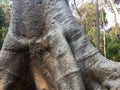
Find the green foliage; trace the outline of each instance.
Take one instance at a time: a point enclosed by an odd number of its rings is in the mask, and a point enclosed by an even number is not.
[[[0,3],[6,5],[8,5],[10,0],[0,0]]]
[[[79,12],[80,12],[81,17],[80,21],[82,22],[80,23],[82,27],[85,31],[86,32],[88,37],[91,41],[94,45],[95,44],[95,40],[96,30],[96,21],[95,12],[96,14],[95,5],[93,3],[89,3],[85,5],[86,6],[81,7]]]
[[[5,16],[4,18],[5,14],[1,6],[0,7],[0,30],[4,25],[5,27]]]
[[[5,14],[1,6],[0,7],[0,49],[2,46],[3,40],[2,33],[3,31],[2,30],[6,23],[5,22]]]
[[[1,49],[2,45],[3,42],[8,29],[10,18],[10,10],[9,6],[5,5],[0,5],[0,47]]]
[[[116,61],[120,62],[120,42],[117,36],[118,35],[114,33],[114,30],[110,31],[112,32],[106,32],[106,48],[107,56],[106,57],[114,61]],[[102,54],[104,53],[103,48],[104,50],[104,43],[103,36],[104,32],[101,32],[100,45],[100,50]]]
[[[100,51],[104,56],[104,46],[106,46],[106,55],[107,53],[106,57],[112,60],[120,62],[120,42],[117,36],[118,32],[120,35],[120,27],[117,27],[113,28],[110,32],[106,32],[105,35],[106,33],[106,45],[104,45],[104,36],[104,32],[101,32],[100,35]],[[89,3],[87,4],[79,9],[79,11],[81,16],[80,20],[77,20],[81,22],[82,23],[80,23],[82,27],[85,31],[88,37],[95,46],[96,36],[96,18],[95,16],[96,12],[95,5],[93,3]],[[104,26],[104,24],[106,21],[105,17],[105,13],[103,9],[101,9],[100,12],[99,19],[100,23]]]
[[[115,61],[120,61],[120,42],[117,36],[117,32],[116,34],[114,29],[115,29],[117,28],[113,28],[111,32],[107,33],[106,37],[107,35],[106,40],[107,38],[107,57]],[[120,28],[119,27],[119,29],[120,29]]]

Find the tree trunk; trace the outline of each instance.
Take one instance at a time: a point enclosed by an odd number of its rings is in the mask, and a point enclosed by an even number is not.
[[[109,0],[111,6],[113,10],[115,19],[114,22],[115,22],[115,26],[116,26],[118,22],[119,25],[118,20],[118,16],[119,14],[115,5],[114,4],[114,0]]]
[[[96,46],[99,51],[100,49],[100,34],[99,21],[99,4],[98,0],[96,0]]]
[[[100,54],[96,48],[92,45],[73,17],[70,10],[64,0],[14,0],[12,8],[12,15],[9,30],[5,39],[2,49],[0,53],[0,70],[1,68],[0,90],[114,90],[119,90],[120,78],[119,80],[120,74],[120,67],[119,63],[113,62],[108,60]]]

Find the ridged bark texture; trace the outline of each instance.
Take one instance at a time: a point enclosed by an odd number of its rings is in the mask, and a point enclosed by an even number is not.
[[[105,57],[103,57],[87,38],[85,34],[77,23],[73,17],[71,12],[65,0],[13,0],[12,13],[10,27],[4,42],[2,49],[0,53],[0,74],[1,78],[0,81],[1,87],[0,85],[0,90],[119,90],[120,78],[119,80],[120,74],[120,67],[119,63],[107,60]]]

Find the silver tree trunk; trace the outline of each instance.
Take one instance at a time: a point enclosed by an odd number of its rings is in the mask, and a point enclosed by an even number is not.
[[[93,46],[79,26],[76,21],[73,17],[69,8],[65,1],[66,0],[14,0],[12,8],[12,15],[9,30],[5,39],[2,49],[0,53],[0,73],[1,77],[0,82],[0,90],[119,90],[120,78],[119,80],[120,74],[120,67],[119,63],[108,60],[99,53],[97,49]]]

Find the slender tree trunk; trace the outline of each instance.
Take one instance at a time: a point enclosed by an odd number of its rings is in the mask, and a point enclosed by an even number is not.
[[[104,38],[103,36],[104,42],[104,55],[106,58],[107,53],[106,52],[106,31],[104,29]]]
[[[115,17],[115,24],[117,24],[117,20],[118,12],[115,5],[114,6],[114,2],[113,1],[115,0],[109,0],[114,13]]]
[[[103,42],[104,40],[103,44],[104,54],[105,58],[107,54],[106,53],[106,47],[107,43],[106,42],[106,32],[104,28],[103,37]],[[104,11],[102,11],[102,19],[103,29],[105,26],[105,20],[104,17],[105,19],[104,15]],[[103,6],[102,6],[103,9],[105,7]],[[104,3],[102,4],[104,5]]]
[[[100,34],[99,21],[99,9],[98,0],[96,0],[96,28],[97,26],[96,35],[96,46],[98,49],[99,51],[100,47],[99,48],[100,45]]]
[[[1,90],[105,90],[109,88],[111,90],[115,87],[115,90],[119,87],[120,81],[119,77],[120,73],[119,71],[120,67],[119,63],[114,62],[108,60],[101,55],[98,51],[90,42],[73,17],[70,10],[64,0],[25,0],[27,1],[21,0],[14,0],[12,8],[12,15],[11,19],[10,28],[5,39],[2,49],[0,53],[0,64],[1,74],[0,72],[1,80],[0,79],[1,86]]]
[[[81,17],[79,9],[78,10],[76,0],[74,0],[74,4],[75,10],[76,10],[80,20],[79,24],[81,24]]]

